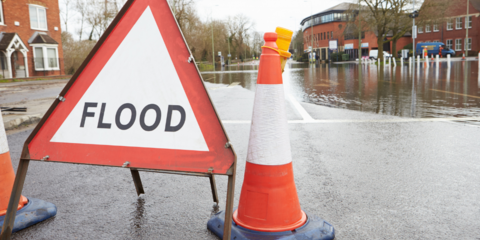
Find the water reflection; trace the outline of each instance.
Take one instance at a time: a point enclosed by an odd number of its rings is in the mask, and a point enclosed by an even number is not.
[[[408,65],[388,66],[378,67],[374,64],[319,64],[315,65],[305,64],[289,64],[283,75],[287,91],[299,100],[316,104],[374,113],[410,117],[445,117],[480,116],[480,79],[479,64],[475,62],[451,62],[450,66],[445,62],[430,61]],[[202,74],[205,80],[209,82],[228,84],[239,81],[241,86],[254,91],[257,77],[258,66],[250,65],[230,67],[224,71],[215,73],[207,72]]]

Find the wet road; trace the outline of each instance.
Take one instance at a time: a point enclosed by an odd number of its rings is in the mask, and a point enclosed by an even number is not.
[[[411,118],[408,103],[401,115],[389,110],[382,112],[349,110],[349,104],[328,107],[311,100],[312,103],[294,101],[303,98],[309,99],[311,91],[299,96],[291,89],[318,84],[311,79],[300,85],[295,85],[295,74],[327,74],[317,69],[291,69],[291,82],[286,83],[286,90],[294,97],[286,102],[295,176],[300,202],[303,209],[327,220],[336,228],[337,239],[476,239],[480,234],[480,151],[480,127],[464,122],[434,121],[421,114],[422,103],[433,105],[434,101],[417,94],[415,117]],[[31,162],[23,191],[24,196],[39,198],[55,203],[58,208],[57,217],[12,235],[14,239],[218,239],[206,229],[206,223],[214,211],[208,178],[193,177],[141,172],[146,194],[138,198],[128,169],[54,163]],[[238,156],[235,207],[238,203],[243,179],[254,93],[254,82],[239,79],[255,79],[257,73],[253,70],[235,74],[204,74],[205,80],[222,84],[207,83],[207,87]],[[31,130],[8,135],[14,165],[16,169],[22,145]],[[216,177],[222,210],[225,205],[226,177]],[[475,79],[468,79],[467,92],[479,97],[472,89]],[[350,94],[338,94],[338,98],[355,99],[355,90]],[[397,92],[411,93],[413,88],[390,91],[392,97]],[[424,92],[425,83],[418,83],[415,93]],[[388,80],[393,89],[402,80]],[[326,93],[337,88],[317,86]],[[347,75],[337,86],[350,81]],[[464,101],[464,97],[457,99],[451,94],[452,101]],[[317,121],[305,121],[306,114]],[[461,93],[464,93],[464,82],[460,82]],[[345,74],[345,66],[336,71]],[[360,98],[362,104],[371,97]],[[475,106],[464,107],[475,112]],[[380,99],[388,99],[388,94],[383,94]],[[456,112],[462,110],[453,103]],[[436,81],[429,78],[429,84]],[[371,93],[378,98],[378,92]]]

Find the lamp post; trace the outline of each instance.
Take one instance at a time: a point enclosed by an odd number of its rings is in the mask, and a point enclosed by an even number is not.
[[[360,16],[361,18],[361,4],[360,6],[361,0],[359,0],[358,5],[358,24],[359,32],[358,45],[359,43],[358,49],[359,63],[361,66],[362,62],[362,50],[361,43],[362,45],[361,35],[362,31],[361,21]]]
[[[314,59],[313,58],[313,29],[313,4],[310,0],[311,6],[311,17],[310,21],[311,27],[311,48],[310,57],[311,55],[310,63],[312,63],[316,60]],[[306,0],[303,2],[307,2],[307,0]]]
[[[214,36],[213,27],[214,23],[213,16],[213,7],[212,9],[212,20],[211,24],[212,40],[212,57],[213,71],[215,71],[215,58],[214,41]],[[216,5],[214,5],[214,7],[218,6],[218,4]]]
[[[465,50],[465,56],[468,57],[468,39],[469,23],[469,0],[467,0],[467,12],[465,21],[466,31],[465,48],[466,52]]]

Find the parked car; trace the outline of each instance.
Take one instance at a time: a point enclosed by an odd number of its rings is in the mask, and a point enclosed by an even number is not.
[[[372,50],[371,49],[369,55],[370,59],[374,59],[377,60],[378,56],[378,50],[376,49]],[[385,51],[383,51],[383,54],[384,58],[391,58],[392,56],[393,55]]]
[[[418,55],[423,56],[424,52],[423,51],[426,46],[427,48],[428,57],[429,56],[433,55],[431,54],[437,55],[439,54],[439,50],[441,46],[442,48],[442,56],[444,57],[448,55],[446,54],[450,54],[450,56],[455,56],[455,51],[451,49],[448,48],[444,43],[440,42],[431,42],[427,43],[418,43],[416,46],[416,53],[414,54]]]

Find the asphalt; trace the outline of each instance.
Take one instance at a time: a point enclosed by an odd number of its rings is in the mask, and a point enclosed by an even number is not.
[[[299,104],[312,118],[326,122],[308,122],[291,101],[286,100],[296,185],[302,209],[325,219],[335,227],[338,239],[477,239],[480,234],[480,196],[479,127],[456,122],[442,121],[402,121],[407,118],[359,112],[305,103]],[[31,161],[22,194],[28,197],[39,198],[56,204],[58,212],[56,217],[14,234],[11,239],[218,239],[206,229],[206,222],[216,210],[213,205],[208,178],[140,172],[146,193],[138,198],[128,169]],[[238,157],[237,179],[235,189],[235,207],[238,203],[243,178],[253,103],[254,92],[239,86],[206,83],[207,87]],[[13,164],[16,169],[23,143],[30,133],[30,129],[8,135]],[[218,176],[217,181],[221,210],[225,208],[226,186],[226,177]]]

